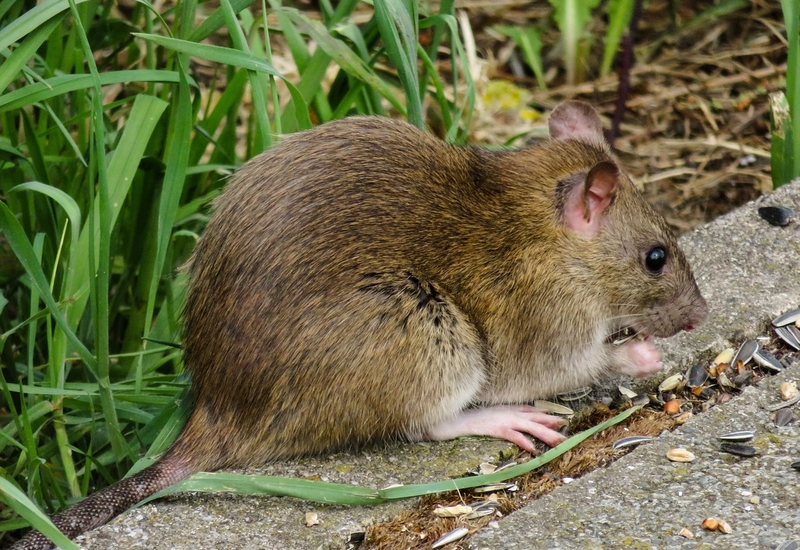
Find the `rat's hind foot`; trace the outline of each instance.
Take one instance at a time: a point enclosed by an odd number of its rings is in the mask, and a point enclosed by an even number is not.
[[[532,436],[551,446],[555,446],[565,439],[563,435],[554,430],[566,423],[563,419],[546,414],[531,406],[517,405],[503,405],[461,411],[457,416],[442,422],[426,430],[424,437],[433,440],[445,440],[467,435],[485,435],[510,441],[526,451],[536,452],[535,447],[527,435]]]

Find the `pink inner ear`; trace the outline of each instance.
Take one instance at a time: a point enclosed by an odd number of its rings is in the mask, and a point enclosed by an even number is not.
[[[577,186],[570,193],[564,208],[564,216],[567,227],[579,234],[586,237],[594,237],[599,230],[601,225],[602,215],[612,202],[617,192],[619,185],[619,172],[617,166],[611,161],[602,161],[594,166],[589,172],[582,186]]]

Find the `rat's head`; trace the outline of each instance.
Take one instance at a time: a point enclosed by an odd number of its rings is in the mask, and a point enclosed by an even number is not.
[[[570,101],[561,104],[552,113],[549,124],[552,139],[586,151],[590,166],[559,181],[558,202],[561,223],[575,249],[580,251],[572,266],[576,270],[584,269],[585,282],[603,302],[608,316],[609,339],[616,340],[627,334],[666,337],[704,322],[707,306],[698,289],[690,267],[665,220],[648,205],[630,180],[610,157],[602,132],[600,120],[592,108],[584,103]]]

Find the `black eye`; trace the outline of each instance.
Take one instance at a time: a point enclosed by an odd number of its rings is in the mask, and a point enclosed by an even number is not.
[[[645,259],[645,264],[647,268],[651,273],[660,274],[666,262],[666,253],[664,249],[659,247],[656,247],[647,252]]]

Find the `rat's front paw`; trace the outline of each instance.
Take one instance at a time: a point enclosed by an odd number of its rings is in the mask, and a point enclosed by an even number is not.
[[[622,345],[617,351],[615,361],[616,370],[622,374],[637,377],[647,377],[660,371],[663,366],[661,353],[656,348],[650,340],[635,340]]]

